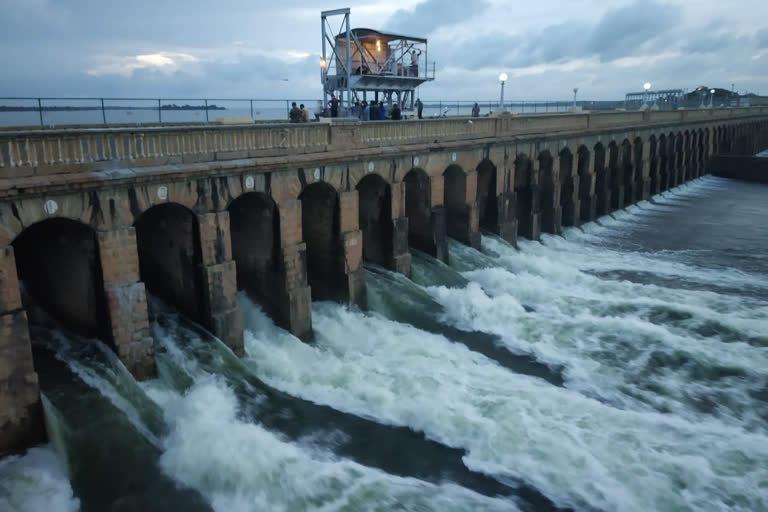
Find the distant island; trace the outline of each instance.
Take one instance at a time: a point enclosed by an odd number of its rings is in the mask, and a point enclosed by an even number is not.
[[[199,110],[226,110],[226,107],[220,106],[213,104],[207,106],[203,105],[191,105],[163,104],[159,109],[165,111],[186,110],[190,111]],[[91,111],[102,110],[102,106],[42,106],[43,111]],[[37,106],[16,106],[0,105],[0,112],[21,112],[32,111],[36,112],[40,110]],[[157,106],[120,106],[104,105],[103,110],[157,110]]]

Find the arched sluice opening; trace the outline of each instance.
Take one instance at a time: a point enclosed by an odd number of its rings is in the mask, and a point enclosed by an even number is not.
[[[623,208],[624,194],[624,188],[622,183],[623,177],[622,169],[620,167],[619,148],[614,140],[608,145],[608,177],[610,193],[610,211]]]
[[[578,179],[574,180],[573,169],[573,155],[568,148],[564,148],[559,155],[559,164],[560,194],[559,203],[562,210],[562,226],[571,226],[577,224],[579,219],[579,214],[575,200],[575,183]]]
[[[541,181],[541,231],[556,234],[560,232],[560,217],[561,213],[560,204],[560,196],[558,192],[554,172],[554,161],[552,156],[549,151],[545,150],[538,156]]]
[[[307,272],[312,298],[316,300],[328,300],[343,301],[347,299],[348,293],[344,271],[344,261],[340,239],[340,206],[337,192],[334,187],[324,182],[316,182],[306,187],[300,195],[302,206],[302,227],[303,237],[307,247]]]
[[[698,145],[697,160],[696,177],[700,176],[703,172],[706,161],[706,148],[708,144],[709,133],[707,129],[700,129],[698,132]]]
[[[59,218],[51,218],[29,226],[12,242],[19,280],[23,283],[25,307],[32,323],[38,320],[35,314],[35,304],[40,307],[63,326],[83,336],[97,338],[111,342],[110,324],[104,287],[98,241],[95,232],[91,227],[74,220]]]
[[[620,170],[621,176],[620,180],[623,184],[624,190],[624,200],[619,208],[633,204],[636,193],[635,172],[632,159],[632,146],[628,139],[623,139],[620,150]]]
[[[408,219],[408,238],[410,247],[423,251],[431,255],[436,255],[436,246],[433,235],[431,199],[431,185],[428,175],[421,169],[414,168],[405,175],[404,180],[406,187],[406,215]]]
[[[242,194],[229,205],[230,228],[232,251],[232,259],[236,262],[237,290],[244,290],[261,304],[267,312],[273,315],[280,307],[281,294],[284,288],[281,275],[280,228],[280,218],[277,206],[268,195],[258,192]]]
[[[205,318],[202,296],[201,254],[198,219],[192,211],[180,205],[172,203],[165,203],[153,207],[143,212],[135,222],[141,279],[149,292],[170,304],[194,321],[203,323]]]
[[[585,222],[593,220],[595,213],[595,201],[592,195],[592,181],[595,177],[590,174],[590,153],[586,146],[581,145],[577,150],[577,157],[576,172],[579,178],[579,183],[580,219]]]
[[[654,195],[660,191],[659,170],[659,160],[657,139],[656,139],[655,135],[651,135],[649,139],[649,153],[650,157],[649,168],[650,190],[650,195]]]
[[[481,229],[497,233],[499,229],[498,214],[497,187],[497,171],[495,166],[488,160],[483,160],[477,168],[477,201],[479,217],[479,222]]]
[[[595,185],[595,195],[597,203],[596,210],[596,215],[601,216],[610,212],[610,192],[608,171],[606,167],[606,152],[604,147],[600,142],[594,146],[594,168],[596,184]]]
[[[363,254],[364,260],[389,268],[394,268],[393,253],[393,232],[391,186],[380,176],[376,174],[369,174],[360,181],[357,186],[359,197],[359,227],[363,235]]]
[[[538,213],[537,197],[535,190],[536,185],[534,177],[533,162],[525,155],[519,155],[516,159],[514,165],[515,171],[516,213],[516,217],[518,221],[518,234],[523,237],[533,240],[538,239],[538,229],[536,223],[536,213]]]
[[[466,196],[467,198],[466,187],[467,175],[459,165],[450,165],[443,174],[444,178],[444,204],[446,211],[446,228],[448,236],[468,245],[473,245],[471,218],[472,214],[470,205],[467,204]],[[479,236],[476,232],[474,236]],[[479,237],[477,241],[479,244]]]

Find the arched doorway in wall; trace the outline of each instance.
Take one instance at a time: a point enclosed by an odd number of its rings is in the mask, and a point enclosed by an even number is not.
[[[280,217],[277,205],[268,195],[260,192],[250,192],[237,197],[229,206],[230,230],[232,250],[232,258],[236,264],[237,284],[238,290],[244,290],[261,304],[269,314],[274,315],[280,304],[283,292],[280,231]]]
[[[593,196],[592,182],[595,178],[590,172],[590,154],[589,150],[586,146],[582,145],[577,148],[577,157],[576,172],[579,178],[579,190],[580,210],[579,214],[582,222],[592,221],[595,214],[595,200]]]
[[[390,269],[394,269],[393,252],[393,231],[391,187],[379,174],[367,174],[358,184],[356,188],[359,195],[359,228],[363,234],[363,259]]]
[[[485,159],[478,165],[477,172],[477,200],[480,228],[490,232],[498,233],[499,229],[497,191],[497,171],[495,165],[489,160]]]
[[[78,221],[62,218],[52,218],[41,221],[26,228],[12,241],[19,280],[23,283],[25,304],[31,322],[36,321],[35,306],[39,306],[64,327],[84,336],[98,338],[111,343],[110,323],[105,295],[98,241],[94,229]]]
[[[152,207],[142,213],[135,221],[136,237],[138,249],[140,275],[149,293],[160,298],[194,321],[205,324],[208,316],[206,312],[207,305],[203,299],[201,267],[202,261],[200,244],[198,219],[194,212],[183,206],[173,203],[164,203]]]
[[[313,300],[323,300],[346,301],[349,295],[344,272],[344,257],[340,239],[340,208],[338,194],[334,187],[324,182],[317,182],[306,186],[300,196],[302,207],[302,229],[304,240],[307,246],[307,274]]]

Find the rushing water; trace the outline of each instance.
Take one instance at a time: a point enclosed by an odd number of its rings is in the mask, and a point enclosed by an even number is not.
[[[103,344],[41,327],[33,335],[56,351],[56,357],[37,356],[51,443],[0,463],[0,510],[212,510],[221,511],[384,510],[578,510],[633,511],[768,510],[768,228],[768,187],[706,177],[557,237],[544,235],[541,243],[521,241],[517,250],[495,237],[484,236],[482,253],[452,242],[450,267],[417,253],[411,280],[374,266],[367,269],[370,311],[364,312],[331,303],[313,303],[314,344],[305,344],[275,326],[250,299],[241,295],[247,356],[239,360],[216,339],[161,304],[153,303],[153,333],[157,349],[158,378],[138,385]]]

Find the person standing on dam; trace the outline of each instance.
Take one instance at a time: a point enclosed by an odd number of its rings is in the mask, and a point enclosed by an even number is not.
[[[334,94],[331,98],[330,103],[329,101],[330,107],[331,117],[336,118],[334,117],[338,117],[338,113],[339,101],[338,99]]]
[[[292,102],[292,107],[289,113],[289,119],[291,123],[297,123],[301,122],[302,118],[302,111],[297,106],[296,102]]]

